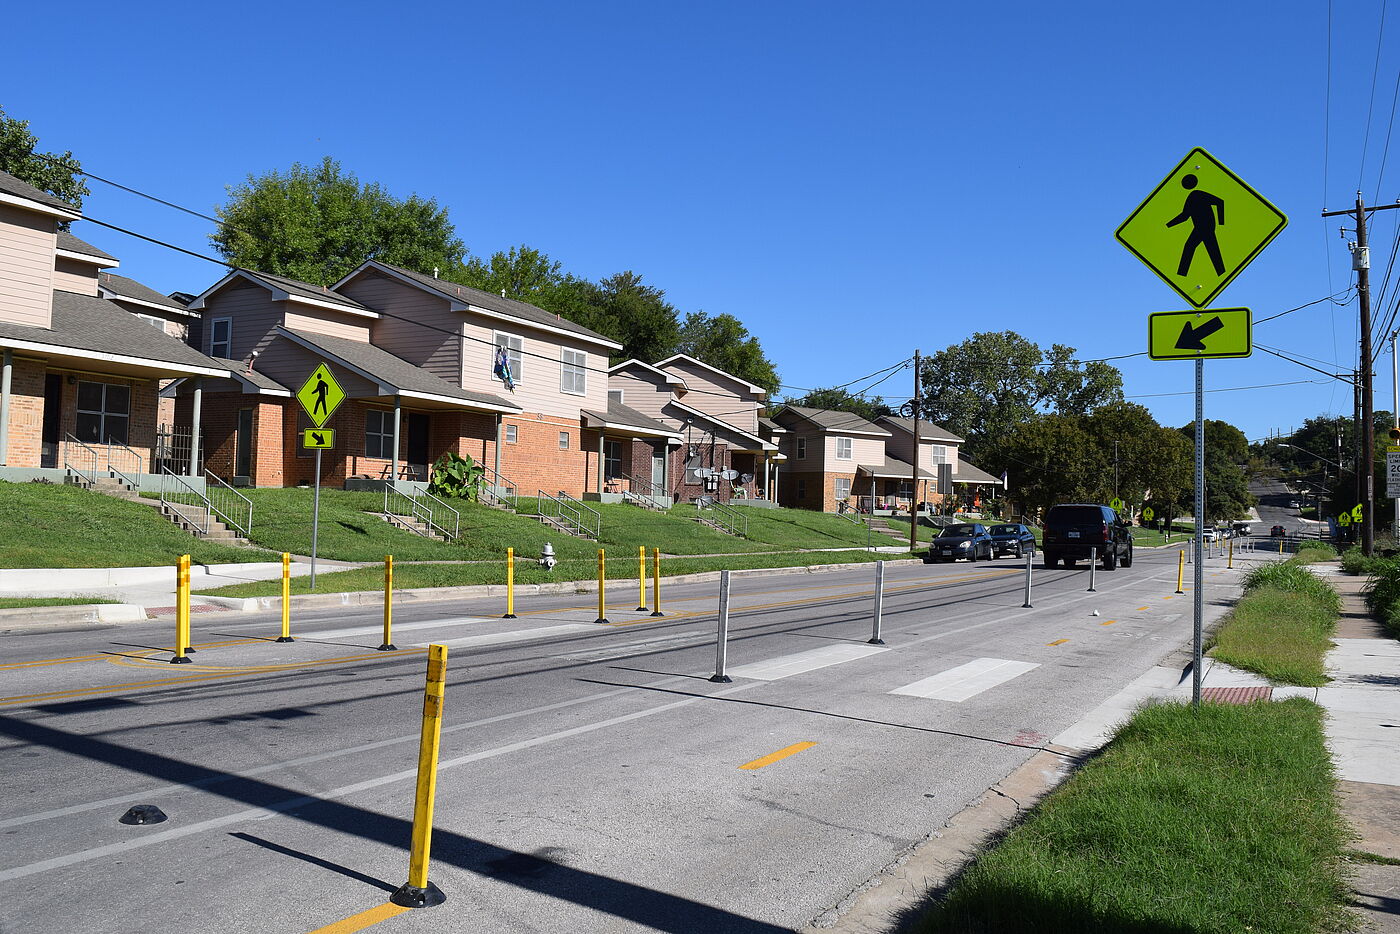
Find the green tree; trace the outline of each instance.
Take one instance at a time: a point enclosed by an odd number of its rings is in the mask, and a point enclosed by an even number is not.
[[[1086,429],[1083,417],[1071,415],[1034,414],[1015,431],[988,441],[985,452],[998,463],[1009,465],[1009,497],[1019,503],[1027,515],[1036,515],[1055,503],[1098,501],[1103,481],[1102,463],[1094,436]]]
[[[1247,466],[1249,445],[1243,432],[1226,422],[1207,419],[1203,425],[1205,444],[1204,464],[1205,470],[1205,520],[1211,522],[1243,518],[1258,500],[1248,490]],[[1181,515],[1190,515],[1194,509],[1194,470],[1193,466],[1193,483],[1180,498]],[[1180,428],[1179,433],[1194,447],[1195,428],[1193,423]]]
[[[772,394],[776,393],[780,384],[775,366],[765,355],[758,341],[736,317],[723,313],[712,316],[702,311],[687,313],[681,329],[677,350],[733,375],[762,387]]]
[[[682,338],[678,310],[666,300],[664,290],[643,283],[643,277],[629,270],[602,279],[591,293],[587,301],[593,310],[591,328],[624,344],[613,362],[634,358],[647,362],[654,362],[672,354]]]
[[[419,271],[461,268],[466,251],[444,209],[434,200],[413,195],[399,200],[377,183],[361,183],[353,173],[345,173],[338,162],[327,156],[313,167],[295,163],[287,170],[249,176],[245,184],[229,190],[229,200],[215,211],[223,223],[210,240],[215,249],[233,265],[286,276],[318,285],[330,285],[370,257]]]
[[[1117,369],[1103,362],[1076,362],[1074,349],[1057,343],[1047,351],[1013,331],[977,333],[967,340],[925,357],[920,372],[923,413],[937,424],[963,437],[968,459],[981,463],[999,439],[1029,423],[1038,413],[1087,414],[1102,406],[1122,401],[1122,378]]]
[[[799,398],[786,400],[790,404],[812,408],[853,413],[872,422],[879,417],[895,414],[893,409],[885,403],[882,397],[869,398],[853,394],[842,388],[828,388],[814,390]]]
[[[29,121],[10,118],[0,107],[0,169],[81,209],[83,198],[91,193],[81,175],[81,164],[68,150],[61,154],[37,152],[38,138],[29,131]]]

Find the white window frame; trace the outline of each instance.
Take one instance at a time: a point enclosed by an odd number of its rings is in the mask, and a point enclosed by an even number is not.
[[[848,478],[839,477],[834,480],[835,499],[839,502],[847,499],[851,496],[852,481]]]
[[[365,416],[365,457],[386,460],[392,460],[393,441],[393,413],[387,410],[367,408]],[[377,413],[380,419],[379,431],[371,431],[370,424],[372,419]],[[370,441],[371,437],[379,439],[378,451],[373,453],[370,449]],[[385,455],[384,450],[388,450],[391,454]]]
[[[615,401],[619,404],[624,404],[624,390],[620,389],[608,389],[608,397],[610,402]]]
[[[210,356],[232,359],[232,317],[213,318],[210,323]],[[226,337],[221,341],[217,339],[217,332],[221,323],[226,326]],[[223,353],[219,352],[219,347],[223,347]]]
[[[795,455],[798,460],[806,460],[806,437],[799,437],[795,439],[796,443],[796,448]]]
[[[574,350],[570,348],[561,348],[560,360],[561,364],[560,377],[560,391],[566,394],[577,395],[587,395],[587,352]]]
[[[510,444],[515,444],[518,440],[518,429],[516,425],[512,424],[508,424],[504,426],[504,442]]]
[[[930,459],[931,465],[936,465],[948,463],[948,451],[946,445],[934,444],[930,446]]]
[[[835,458],[841,460],[851,460],[853,456],[852,452],[853,448],[852,439],[845,437],[837,437],[835,440]]]
[[[566,451],[571,449],[571,437],[569,432],[565,431],[561,431],[559,434],[559,450],[563,450]]]
[[[503,331],[493,331],[492,343],[493,347],[490,365],[493,380],[501,381],[494,372],[496,354],[500,347],[505,346],[512,379],[517,386],[523,384],[523,369],[524,341],[523,336]],[[503,346],[502,339],[506,341]]]
[[[140,313],[135,313],[135,317],[149,324],[164,333],[165,330],[166,320],[157,316]]]

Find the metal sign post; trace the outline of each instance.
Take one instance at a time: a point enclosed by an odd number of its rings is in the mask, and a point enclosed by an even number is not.
[[[322,465],[321,451],[334,445],[334,430],[323,430],[326,423],[347,396],[326,363],[320,363],[297,392],[296,397],[315,428],[303,431],[303,448],[316,450],[314,488],[312,543],[309,582],[310,589],[315,590],[319,523],[319,499]]]
[[[318,543],[319,515],[319,499],[321,476],[321,448],[316,448],[313,508],[313,521],[309,587],[314,591],[316,583],[316,567]]]
[[[1195,419],[1194,508],[1195,513],[1193,583],[1192,703],[1199,707],[1201,696],[1202,637],[1203,619],[1203,589],[1204,469],[1203,369],[1204,361],[1198,358],[1195,363],[1195,388],[1196,392]]]

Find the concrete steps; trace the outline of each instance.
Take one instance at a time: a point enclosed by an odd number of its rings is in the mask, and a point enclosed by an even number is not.
[[[525,514],[524,517],[536,520],[553,530],[571,536],[588,540],[593,540],[588,536],[580,534],[576,529],[561,522],[554,517],[535,514]]]
[[[415,517],[398,515],[390,513],[381,513],[380,516],[391,525],[424,537],[440,541],[447,541],[447,538],[429,525]]]

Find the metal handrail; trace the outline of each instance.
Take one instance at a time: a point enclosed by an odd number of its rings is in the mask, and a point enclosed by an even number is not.
[[[173,513],[201,534],[208,534],[210,527],[211,517],[213,513],[206,495],[189,484],[185,477],[171,471],[163,462],[160,466],[160,475],[164,481],[160,486],[159,499],[162,511]],[[172,480],[185,490],[171,489]]]
[[[253,504],[251,500],[214,474],[206,472],[205,501],[210,512],[217,514],[226,526],[240,533],[242,538],[249,538],[252,524]],[[218,486],[210,487],[211,481]]]
[[[513,502],[519,495],[518,486],[485,464],[478,462],[483,470],[483,483],[481,491],[482,498],[492,503],[513,508]]]
[[[710,510],[714,511],[716,517],[713,521],[726,529],[729,533],[737,537],[748,538],[748,517],[738,510],[720,502],[716,499],[712,499],[706,506],[697,506],[698,511]]]
[[[388,515],[411,516],[449,541],[455,540],[460,533],[460,512],[439,498],[427,492],[410,488],[401,490],[396,481],[389,481],[384,488],[384,513]]]
[[[836,505],[837,509],[836,514],[840,517],[858,525],[865,525],[864,521],[860,516],[859,511],[848,503],[843,501],[837,500]],[[847,513],[855,513],[854,516]]]
[[[90,485],[96,485],[99,458],[98,451],[78,439],[70,433],[65,433],[64,468],[66,473],[70,473],[87,480]],[[90,469],[86,472],[79,466],[75,466],[71,459],[74,445],[86,452],[91,464]]]
[[[538,490],[537,512],[541,516],[554,519],[564,526],[571,526],[577,530],[576,534],[596,540],[601,536],[601,514],[561,490],[557,495],[546,494],[543,490]]]
[[[643,478],[635,478],[625,473],[617,475],[619,479],[627,480],[628,489],[624,494],[624,499],[630,496],[643,500],[658,510],[664,511],[668,508],[658,497],[655,486],[649,481]]]
[[[119,479],[135,490],[140,488],[141,458],[137,452],[123,443],[109,440],[107,444],[107,469],[114,478]],[[135,464],[133,474],[129,474],[124,470],[113,463],[114,448],[126,453]]]

